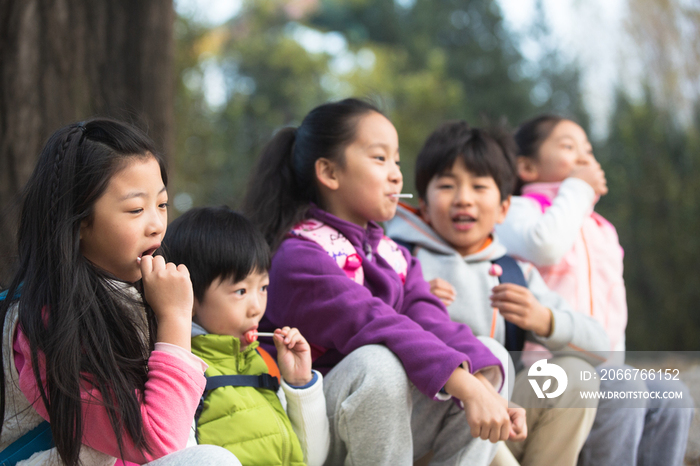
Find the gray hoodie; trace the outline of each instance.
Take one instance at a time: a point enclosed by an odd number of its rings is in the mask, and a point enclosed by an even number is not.
[[[506,250],[494,233],[492,243],[479,252],[463,257],[419,217],[404,207],[399,206],[396,216],[386,224],[386,234],[394,240],[415,245],[413,253],[420,261],[426,281],[439,277],[450,283],[456,289],[456,299],[447,309],[453,320],[469,325],[475,335],[491,336],[501,344],[505,344],[505,320],[500,314],[494,311],[490,304],[491,289],[499,284],[498,277],[488,274],[493,261],[507,254]],[[575,312],[563,298],[549,289],[535,267],[528,263],[518,262],[530,290],[534,296],[542,305],[551,310],[554,320],[552,334],[546,338],[538,336],[532,332],[527,332],[527,340],[541,344],[551,351],[577,351],[577,355],[594,365],[602,363],[600,356],[609,350],[608,337],[603,327],[591,317]],[[491,334],[495,319],[494,335]],[[588,351],[597,351],[595,356]]]

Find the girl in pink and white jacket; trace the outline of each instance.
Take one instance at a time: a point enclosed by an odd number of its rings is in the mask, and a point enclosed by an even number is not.
[[[517,169],[521,187],[521,196],[514,196],[505,221],[496,227],[497,233],[510,254],[536,265],[549,288],[561,295],[577,310],[598,320],[607,331],[611,344],[611,356],[607,364],[624,364],[625,332],[628,317],[623,272],[623,253],[615,228],[593,209],[598,199],[608,191],[604,173],[594,156],[585,131],[575,122],[557,116],[543,115],[530,120],[521,125],[515,136],[518,147]],[[579,457],[579,465],[598,464],[632,465],[641,464],[682,464],[694,404],[686,387],[678,381],[605,380],[601,378],[600,391],[683,391],[683,399],[674,401],[651,399],[639,403],[601,399],[593,427]]]
[[[2,359],[2,429],[0,433],[0,457],[5,457],[38,428],[48,436],[45,444],[30,443],[25,455],[15,455],[9,464],[28,465],[112,465],[118,460],[163,466],[185,464],[240,464],[227,450],[212,446],[197,446],[185,451],[196,409],[205,386],[205,363],[189,352],[193,292],[188,270],[152,255],[159,249],[167,224],[167,179],[163,160],[147,136],[131,126],[103,118],[62,127],[48,140],[25,189],[18,235],[19,268],[0,306],[0,320],[3,324]]]

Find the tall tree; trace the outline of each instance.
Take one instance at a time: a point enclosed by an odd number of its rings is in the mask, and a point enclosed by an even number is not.
[[[173,151],[174,123],[172,62],[174,52],[173,35],[174,13],[172,0],[141,1],[137,0],[0,0],[0,284],[7,276],[12,259],[16,226],[16,201],[34,166],[37,156],[47,137],[55,130],[65,124],[97,115],[124,119],[143,126],[167,155]]]

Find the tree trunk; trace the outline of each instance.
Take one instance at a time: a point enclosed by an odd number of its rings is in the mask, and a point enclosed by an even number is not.
[[[6,285],[15,256],[19,193],[30,175],[44,142],[58,127],[94,116],[109,116],[131,122],[146,130],[165,154],[172,154],[174,137],[173,120],[174,91],[172,71],[174,48],[173,34],[174,12],[172,0],[0,0],[0,284]]]

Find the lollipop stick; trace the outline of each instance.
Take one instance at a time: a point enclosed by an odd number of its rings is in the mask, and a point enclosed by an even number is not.
[[[413,194],[409,193],[402,193],[398,194],[394,194],[390,195],[393,197],[400,198],[413,198]]]

